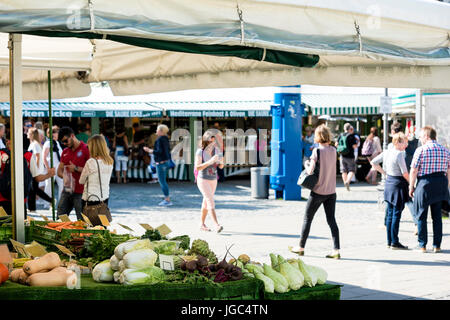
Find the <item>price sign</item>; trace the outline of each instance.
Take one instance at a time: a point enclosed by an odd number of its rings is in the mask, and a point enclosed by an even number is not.
[[[380,113],[387,114],[392,113],[392,98],[389,96],[381,96],[380,99]]]
[[[160,264],[161,269],[166,270],[171,270],[169,271],[175,270],[174,265],[174,261],[173,256],[167,255],[159,254],[159,258]]]
[[[146,230],[153,230],[153,227],[148,224],[143,223],[139,224]]]
[[[60,215],[59,218],[60,218],[62,222],[69,222],[71,221],[69,217],[68,216],[64,214],[65,215]]]
[[[158,227],[157,228],[157,229],[163,237],[164,236],[165,236],[172,232],[171,229],[166,225],[164,224]]]
[[[118,223],[121,227],[132,232],[134,232],[134,230],[127,226],[122,224]]]
[[[100,215],[98,216],[102,224],[102,225],[106,227],[110,225],[110,224],[106,216],[104,215]]]
[[[10,241],[12,244],[16,252],[23,256],[27,258],[31,258],[31,256],[27,251],[24,244],[21,243],[12,239],[10,239]]]
[[[67,248],[61,245],[57,244],[54,245],[62,252],[67,255],[71,258],[71,257],[75,257],[75,254],[73,253]]]
[[[41,257],[48,253],[47,252],[43,246],[37,242],[35,241],[34,240],[31,244],[27,245],[25,245],[25,249],[28,253],[30,255],[33,257]]]
[[[86,216],[82,213],[81,212],[82,217],[87,224],[91,226],[93,225],[92,223],[87,216]]]
[[[3,207],[0,206],[0,216],[7,216],[7,214]]]

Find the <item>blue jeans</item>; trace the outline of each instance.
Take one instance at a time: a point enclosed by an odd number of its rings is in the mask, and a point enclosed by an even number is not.
[[[401,208],[397,208],[389,202],[385,202],[387,203],[386,218],[387,241],[388,246],[389,245],[395,245],[399,244],[399,240],[398,236],[399,230],[399,226],[401,218],[402,210],[399,209]]]
[[[442,202],[440,201],[430,205],[432,221],[433,223],[433,247],[440,248],[441,243],[442,239],[442,214],[441,210],[442,206]],[[418,241],[420,247],[426,247],[428,235],[427,232],[427,225],[428,207],[426,207],[423,212],[418,212],[419,219],[418,220]]]
[[[165,162],[165,163],[156,165],[156,169],[159,183],[165,197],[169,197],[169,188],[167,182],[167,175],[169,168],[169,162]]]
[[[414,209],[413,202],[412,200],[407,202],[406,201],[406,206],[407,206],[411,214],[411,216],[413,220],[415,225],[417,226],[418,222],[416,217],[415,214]]]

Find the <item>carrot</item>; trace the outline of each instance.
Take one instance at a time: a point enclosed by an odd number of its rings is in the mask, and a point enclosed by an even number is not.
[[[69,221],[67,222],[56,222],[48,223],[47,225],[48,227],[52,227],[53,228],[62,226],[69,225],[73,222]]]

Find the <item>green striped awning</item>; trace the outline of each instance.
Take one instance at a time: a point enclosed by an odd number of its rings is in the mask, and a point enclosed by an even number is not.
[[[362,107],[320,107],[312,108],[313,115],[364,115],[379,114],[379,107],[377,106],[364,106],[366,107],[360,106]]]
[[[381,94],[302,94],[301,99],[304,104],[310,107],[313,115],[364,115],[379,114],[380,100]]]

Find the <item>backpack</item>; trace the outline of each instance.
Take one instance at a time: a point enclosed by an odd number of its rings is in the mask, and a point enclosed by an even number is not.
[[[374,152],[374,144],[373,140],[367,139],[366,139],[363,145],[362,152],[360,153],[364,156],[371,156]]]
[[[350,151],[347,144],[347,139],[349,135],[346,135],[342,134],[339,138],[338,142],[337,151],[339,154],[343,155],[347,155],[351,152]]]
[[[6,149],[2,151],[8,155],[8,159],[2,167],[0,174],[0,192],[5,199],[11,199],[11,170],[10,153]],[[33,176],[32,178],[31,172],[29,168],[29,160],[26,158],[31,158],[32,153],[27,151],[24,155],[23,161],[24,161],[23,165],[24,171],[24,197],[27,198],[32,186]]]

